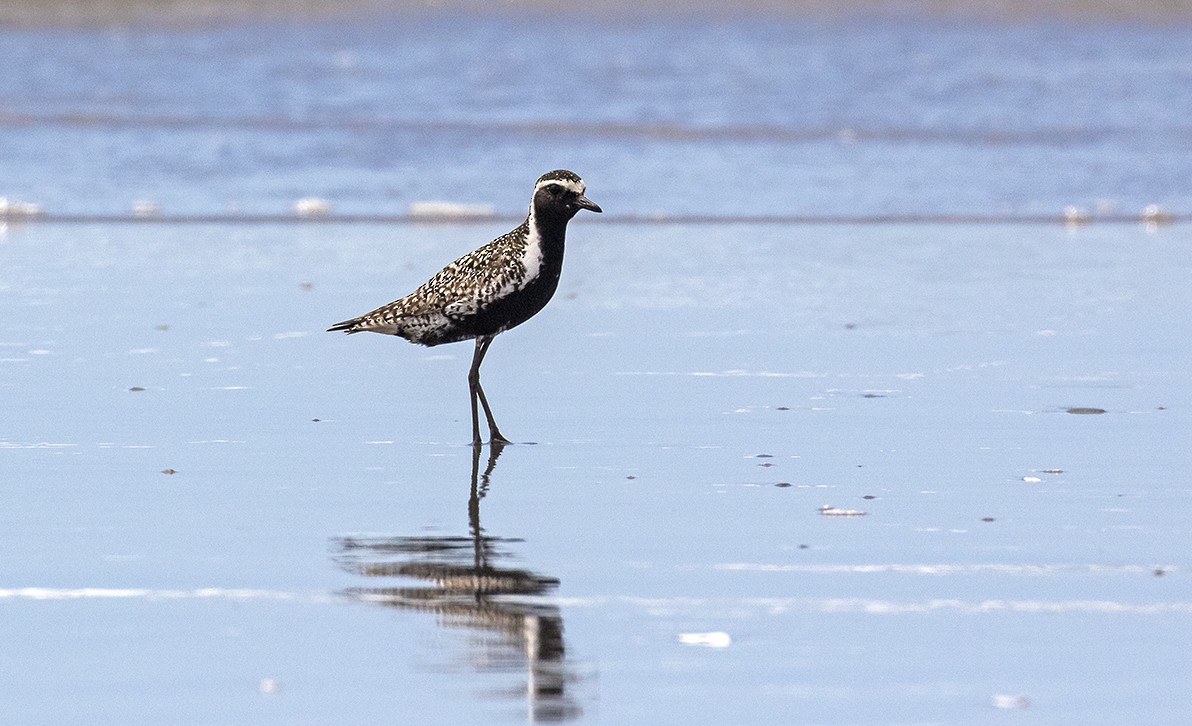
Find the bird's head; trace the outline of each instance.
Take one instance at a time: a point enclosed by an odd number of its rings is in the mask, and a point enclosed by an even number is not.
[[[543,175],[536,183],[532,202],[532,211],[536,217],[560,217],[564,220],[569,220],[582,209],[600,213],[602,209],[584,195],[585,185],[581,178],[573,172],[565,170],[555,170]]]

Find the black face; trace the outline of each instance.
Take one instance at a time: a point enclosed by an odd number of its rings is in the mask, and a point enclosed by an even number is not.
[[[598,213],[602,211],[600,207],[570,187],[555,183],[548,183],[539,188],[535,196],[535,205],[538,212],[560,214],[568,218],[572,217],[582,209],[586,209]]]

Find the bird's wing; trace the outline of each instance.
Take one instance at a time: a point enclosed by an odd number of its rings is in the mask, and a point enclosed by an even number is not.
[[[458,259],[443,269],[412,294],[403,299],[411,310],[417,310],[417,313],[439,311],[451,318],[460,318],[476,314],[488,302],[501,296],[507,287],[520,281],[521,269],[515,253],[499,239]]]
[[[353,332],[364,330],[385,330],[399,328],[403,318],[443,315],[454,320],[476,314],[489,301],[500,296],[510,287],[521,283],[524,271],[520,263],[518,241],[519,228],[459,258],[446,266],[410,294],[352,320],[337,324],[332,329]]]

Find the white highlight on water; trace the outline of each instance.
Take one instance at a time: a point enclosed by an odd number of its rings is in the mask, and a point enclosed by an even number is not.
[[[305,593],[253,588],[229,588],[213,587],[186,589],[117,588],[89,587],[67,588],[34,587],[0,588],[0,600],[11,599],[22,599],[42,601],[83,600],[117,600],[121,599],[154,601],[163,600],[230,600],[295,601],[311,602],[332,601],[333,597],[320,593]]]
[[[905,563],[839,564],[809,564],[724,563],[713,565],[712,569],[722,571],[772,572],[819,574],[881,574],[885,573],[927,575],[985,574],[989,573],[1009,575],[1112,574],[1152,574],[1157,568],[1169,573],[1177,568],[1171,565],[1113,565],[1092,563],[1084,564],[1017,564],[995,563],[951,564]]]
[[[714,648],[726,648],[730,646],[732,642],[731,636],[728,633],[720,631],[715,632],[695,633],[681,633],[678,637],[678,642],[682,644],[704,646]]]
[[[1075,613],[1111,615],[1192,615],[1192,601],[1137,603],[1109,600],[1029,600],[934,598],[919,600],[885,600],[870,598],[720,598],[609,596],[584,597],[536,597],[533,601],[563,607],[601,607],[621,605],[643,610],[648,616],[669,617],[689,610],[702,613],[731,612],[736,618],[752,610],[757,615],[776,616],[792,614],[858,614],[885,615],[939,613],[983,614],[1016,613],[1037,613],[1042,614]],[[87,587],[57,588],[32,587],[0,588],[0,600],[59,601],[117,600],[163,602],[188,600],[260,602],[291,602],[301,604],[328,604],[342,602],[342,597],[330,592],[305,592],[248,588],[228,588],[214,587],[187,589],[116,588]],[[714,643],[725,642],[718,635],[706,634],[687,634],[696,639],[712,637]]]

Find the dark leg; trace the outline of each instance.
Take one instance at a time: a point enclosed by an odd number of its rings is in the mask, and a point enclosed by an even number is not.
[[[491,446],[487,465],[482,475],[479,471],[479,466],[481,447],[474,446],[471,475],[471,487],[468,507],[470,528],[473,539],[474,559],[473,563],[477,572],[487,566],[488,544],[485,539],[480,522],[480,500],[486,495],[491,475],[505,444],[495,440]]]
[[[473,438],[472,443],[478,453],[482,443],[479,426],[477,396],[476,391],[479,384],[479,363],[482,358],[480,344],[482,340],[478,338],[471,368],[468,376]]]
[[[476,341],[476,345],[472,365],[468,376],[471,400],[473,432],[473,446],[479,447],[482,443],[480,438],[477,399],[484,411],[490,431],[490,442],[503,444],[511,443],[500,433],[480,383],[479,369],[493,337],[478,337]]]

